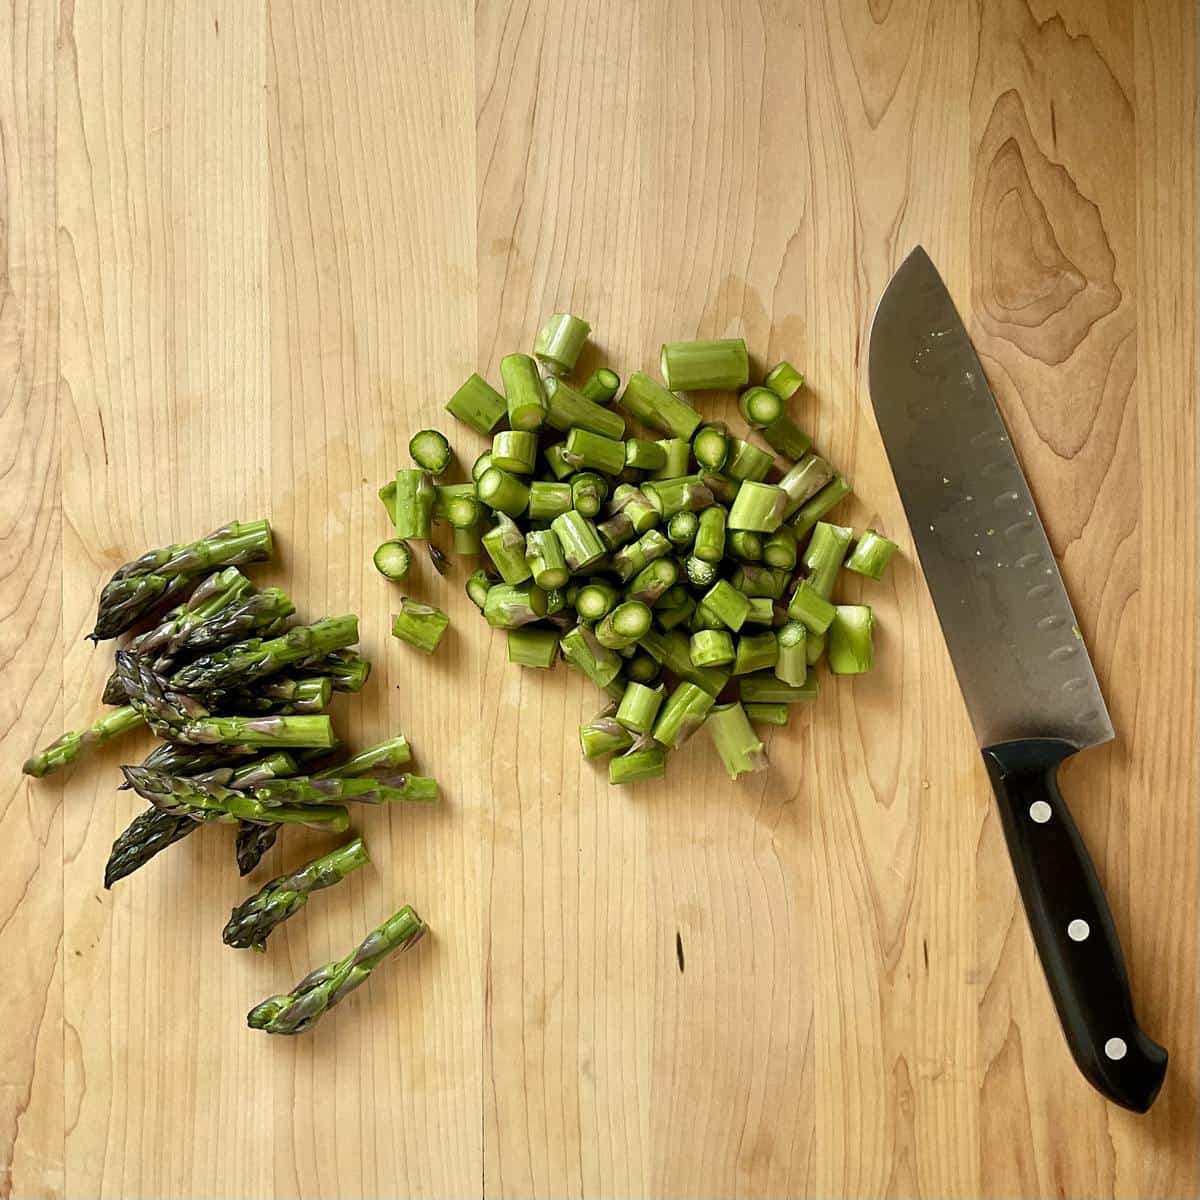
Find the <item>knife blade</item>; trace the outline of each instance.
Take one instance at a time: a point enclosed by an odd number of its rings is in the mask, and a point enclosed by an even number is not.
[[[923,248],[917,247],[897,270],[878,303],[870,334],[869,383],[875,415],[965,703],[991,779],[1022,899],[1069,1047],[1084,1076],[1112,1101],[1145,1112],[1156,1096],[1166,1070],[1167,1052],[1143,1033],[1134,1015],[1124,957],[1099,880],[1057,784],[1057,767],[1067,756],[1115,736],[1095,673],[1034,500],[973,345],[942,279]]]

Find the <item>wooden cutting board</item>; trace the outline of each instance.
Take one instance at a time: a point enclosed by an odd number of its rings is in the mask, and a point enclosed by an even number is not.
[[[22,0],[2,8],[0,402],[0,748],[0,954],[8,984],[0,1059],[0,1195],[26,1197],[1186,1196],[1200,1189],[1198,971],[1196,329],[1196,8],[1189,0],[634,2],[58,3]],[[769,738],[770,772],[730,786],[702,735],[674,758],[665,783],[618,793],[579,758],[574,730],[599,705],[593,688],[563,669],[546,678],[516,669],[462,596],[463,566],[442,583],[422,564],[411,591],[450,610],[454,633],[428,662],[387,636],[397,594],[369,565],[387,524],[374,493],[467,373],[529,344],[540,317],[558,308],[588,316],[602,356],[623,373],[655,362],[661,339],[741,334],[765,361],[787,356],[809,375],[798,417],[856,484],[850,520],[887,530],[907,551],[883,585],[847,585],[877,607],[877,669],[869,678],[823,682],[820,701]],[[864,355],[874,299],[914,243],[928,247],[966,315],[1036,494],[1112,709],[1118,740],[1073,764],[1064,782],[1109,890],[1145,1028],[1173,1053],[1161,1099],[1144,1119],[1104,1105],[1068,1058],[1026,930],[985,780],[871,416]],[[338,701],[337,725],[352,744],[403,729],[447,794],[438,810],[363,814],[374,866],[311,904],[259,957],[220,944],[227,909],[243,896],[226,829],[205,830],[107,893],[100,882],[110,842],[139,808],[114,777],[143,743],[111,747],[62,781],[26,782],[16,768],[33,746],[91,719],[112,648],[85,643],[98,587],[118,563],[147,546],[266,514],[278,528],[280,580],[308,614],[357,610],[376,673],[365,696]],[[249,1004],[337,954],[403,901],[414,903],[435,931],[306,1038],[274,1040],[243,1027]],[[268,867],[292,866],[318,843],[288,834]],[[482,443],[452,430],[465,462]]]

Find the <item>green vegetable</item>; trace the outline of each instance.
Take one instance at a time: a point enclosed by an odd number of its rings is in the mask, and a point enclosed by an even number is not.
[[[396,473],[394,504],[395,516],[394,527],[397,540],[416,539],[428,539],[431,531],[435,496],[433,481],[429,474],[419,469],[401,469]]]
[[[682,681],[676,687],[661,708],[653,729],[653,738],[668,748],[675,749],[682,745],[703,723],[714,704],[714,696],[690,681]]]
[[[544,381],[547,400],[546,424],[563,433],[567,433],[575,427],[609,439],[620,440],[625,435],[625,420],[619,413],[588,398],[561,380],[551,378]]]
[[[391,632],[393,636],[428,654],[432,654],[437,648],[449,624],[449,617],[438,608],[404,597],[401,602],[401,610],[394,618]]]
[[[606,367],[599,367],[591,374],[580,390],[580,394],[586,398],[602,405],[606,405],[612,402],[620,388],[620,379],[617,373]]]
[[[504,398],[481,377],[477,374],[472,374],[450,399],[445,410],[484,437],[489,437],[506,414],[507,408]]]
[[[731,634],[723,630],[705,629],[693,634],[690,641],[690,655],[692,663],[698,667],[721,666],[733,663],[735,656],[734,642]]]
[[[880,579],[898,550],[897,544],[873,530],[868,529],[859,537],[852,553],[845,563],[846,569],[876,580]]]
[[[731,779],[735,781],[743,773],[762,771],[768,765],[762,742],[754,731],[745,711],[740,703],[734,703],[712,707],[704,724]]]
[[[632,733],[645,736],[650,733],[665,696],[665,685],[659,684],[656,688],[633,682],[628,682],[616,713],[617,722]]]
[[[617,705],[609,705],[605,710],[587,723],[579,727],[579,733],[581,748],[585,757],[590,760],[626,750],[633,745],[634,736],[615,719]]]
[[[839,675],[857,674],[869,672],[873,665],[873,616],[871,607],[864,605],[839,605],[836,609],[836,614],[828,632],[828,651],[830,671]]]
[[[501,511],[495,526],[482,536],[482,545],[506,584],[518,584],[531,577],[532,569],[528,563],[526,538],[513,520]]]
[[[509,629],[507,636],[508,662],[531,668],[546,669],[552,668],[558,656],[559,644],[559,636],[556,631],[530,628]]]
[[[521,515],[526,510],[529,500],[529,488],[516,476],[498,466],[492,465],[485,471],[476,484],[479,499],[494,510],[506,514],[509,518]]]
[[[547,402],[544,387],[534,359],[527,355],[518,353],[505,356],[500,363],[500,372],[505,394],[509,423],[512,429],[532,431],[540,429],[546,417]]]
[[[569,483],[550,481],[534,481],[529,486],[529,497],[526,511],[529,518],[534,521],[550,521],[572,507],[572,488]]]
[[[534,352],[537,359],[559,374],[566,374],[573,370],[590,332],[590,326],[587,321],[567,313],[554,313],[542,326],[535,339]]]
[[[654,745],[647,739],[642,739],[629,750],[623,754],[615,756],[609,760],[609,780],[612,785],[625,785],[660,778],[665,775],[665,752],[661,746]]]
[[[555,518],[551,523],[551,527],[562,546],[566,562],[572,573],[581,572],[604,557],[606,551],[592,522],[578,512],[571,510]]]
[[[668,388],[684,392],[702,390],[736,390],[745,386],[749,377],[749,357],[744,340],[740,338],[667,343],[662,346],[660,357],[660,370]]]
[[[376,549],[373,558],[374,565],[381,575],[390,580],[395,581],[401,580],[407,575],[411,565],[411,550],[406,542],[399,540],[391,540],[383,543]]]
[[[418,467],[436,477],[444,473],[449,466],[453,457],[449,442],[441,432],[431,429],[426,429],[414,434],[409,443],[409,453]]]
[[[641,423],[670,437],[690,439],[701,420],[699,413],[684,401],[642,372],[635,372],[628,378],[620,403]]]
[[[807,631],[805,626],[798,621],[790,621],[777,631],[775,635],[777,643],[777,660],[775,664],[775,674],[781,681],[794,686],[801,686],[806,682],[808,668],[807,661]]]
[[[538,448],[537,433],[525,430],[501,430],[494,435],[492,449],[491,466],[515,475],[528,475],[533,473],[536,463]]]
[[[548,606],[547,593],[530,581],[515,584],[503,583],[494,585],[488,590],[483,607],[484,616],[490,625],[497,628],[514,629],[541,619],[547,615]]]
[[[599,514],[603,501],[608,497],[609,488],[606,478],[594,471],[584,471],[572,476],[571,485],[572,507],[583,516],[591,519]]]
[[[784,726],[788,723],[789,713],[789,705],[782,703],[748,703],[743,705],[747,716],[751,722],[780,726]]]
[[[837,475],[798,509],[791,519],[791,523],[796,532],[798,539],[802,541],[815,526],[820,521],[844,498],[851,493],[850,484],[841,476]]]
[[[728,517],[729,530],[742,530],[765,533],[774,533],[782,524],[786,502],[786,495],[782,489],[770,484],[747,480],[742,483]]]
[[[538,586],[548,591],[564,586],[570,578],[570,572],[560,543],[553,529],[530,530],[525,539],[526,559],[534,581]]]
[[[774,391],[785,401],[789,399],[804,386],[804,377],[796,368],[786,361],[782,361],[769,370],[764,380],[764,385]]]
[[[819,521],[812,531],[812,535],[803,557],[803,564],[807,571],[807,583],[818,595],[827,600],[831,597],[834,583],[853,535],[852,529]]]
[[[652,613],[647,604],[637,600],[628,600],[616,607],[597,623],[594,634],[600,645],[611,650],[620,650],[636,644],[651,629]]]
[[[701,468],[719,472],[726,462],[729,451],[729,439],[727,427],[716,423],[702,426],[695,434],[692,443],[692,452]]]
[[[693,511],[683,510],[673,515],[668,523],[667,536],[673,546],[685,548],[690,547],[694,541],[700,524],[699,519]]]
[[[761,428],[770,424],[785,414],[783,399],[774,391],[766,387],[750,387],[739,396],[739,409],[744,419],[751,425],[757,428]]]

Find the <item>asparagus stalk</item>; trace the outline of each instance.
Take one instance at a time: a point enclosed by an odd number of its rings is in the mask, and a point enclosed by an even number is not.
[[[667,453],[660,442],[643,439],[632,438],[625,441],[625,465],[629,469],[653,472],[663,468],[667,462]]]
[[[446,410],[484,437],[489,437],[506,414],[507,408],[504,398],[477,373],[473,373],[454,394],[446,406]]]
[[[572,506],[578,513],[590,519],[598,515],[602,505],[608,494],[608,483],[604,477],[593,471],[584,471],[572,476],[571,483]]]
[[[723,468],[729,453],[729,440],[728,429],[722,424],[713,423],[701,427],[696,433],[692,442],[692,453],[701,467],[709,471],[718,472]]]
[[[530,484],[527,511],[529,519],[533,521],[549,521],[570,509],[572,505],[572,487],[569,483],[552,481],[535,481]]]
[[[518,584],[496,584],[488,590],[483,608],[485,619],[495,628],[514,629],[546,617],[548,609],[547,594],[544,590],[529,582]]]
[[[471,468],[471,476],[473,484],[477,486],[484,473],[492,466],[492,456],[490,448],[480,454],[476,459]]]
[[[678,679],[691,682],[715,697],[721,692],[730,677],[729,672],[718,668],[700,668],[691,663],[688,638],[680,631],[661,633],[652,629],[640,641],[639,646],[662,664],[663,668]]]
[[[246,523],[233,522],[192,543],[176,544],[149,551],[119,568],[101,591],[95,627],[89,637],[94,641],[116,637],[152,611],[159,605],[189,587],[197,576],[226,566],[239,566],[270,558],[273,546],[269,523],[264,520]]]
[[[717,564],[723,559],[725,551],[727,514],[725,509],[717,504],[702,511],[698,519],[698,527],[693,548],[693,552],[696,557],[708,563]]]
[[[639,652],[627,660],[625,670],[627,678],[632,682],[636,682],[648,685],[653,683],[661,676],[662,670],[661,665],[649,655],[643,652]]]
[[[699,472],[700,480],[711,492],[716,502],[725,505],[731,504],[736,497],[739,482],[722,472],[705,469]]]
[[[731,779],[735,782],[742,773],[763,771],[768,764],[763,744],[755,732],[742,705],[736,702],[713,707],[705,720],[705,726]]]
[[[391,738],[358,752],[342,762],[312,774],[312,780],[358,777],[383,772],[392,772],[411,761],[411,749],[404,735],[396,735]]]
[[[803,558],[804,565],[808,573],[807,581],[813,591],[826,600],[830,598],[836,578],[853,535],[852,529],[818,521],[812,532],[812,536]]]
[[[759,431],[763,439],[782,457],[794,462],[808,453],[811,448],[812,440],[794,421],[790,416],[784,413]]]
[[[733,632],[739,632],[749,613],[749,603],[746,596],[739,591],[727,580],[718,580],[704,596],[702,604],[717,617]]]
[[[492,581],[485,570],[479,568],[469,577],[464,589],[472,601],[482,612],[485,608],[487,595],[492,586]]]
[[[688,474],[691,454],[691,445],[686,439],[675,437],[661,440],[655,444],[663,451],[664,459],[662,465],[654,470],[652,477],[656,480],[674,479]]]
[[[642,486],[642,491],[661,517],[669,518],[681,511],[701,511],[714,503],[713,494],[702,481],[700,475],[689,475],[669,479],[646,481]]]
[[[829,463],[817,454],[806,454],[793,464],[780,480],[778,485],[787,495],[785,517],[790,518],[808,501],[820,491],[833,477],[833,470]]]
[[[788,578],[786,571],[776,574],[774,569],[747,563],[738,567],[730,578],[730,582],[734,588],[748,597],[768,597],[772,599],[780,598]]]
[[[623,442],[580,428],[572,428],[567,436],[564,453],[565,460],[576,470],[585,469],[599,471],[609,475],[617,475],[623,470],[625,463],[625,450]]]
[[[699,528],[699,518],[694,511],[685,510],[673,515],[668,523],[667,537],[674,548],[686,550],[693,545]],[[704,511],[714,511],[710,509]]]
[[[476,483],[478,498],[490,508],[511,517],[517,517],[527,509],[529,498],[529,489],[517,476],[493,464],[482,475]]]
[[[775,634],[778,650],[774,673],[781,681],[794,686],[803,686],[807,677],[808,668],[806,651],[807,635],[807,628],[798,621],[790,621]]]
[[[729,451],[724,468],[724,473],[732,479],[738,481],[760,482],[766,479],[773,465],[773,459],[771,455],[750,443],[739,438],[729,438]]]
[[[334,692],[357,693],[364,688],[370,674],[371,664],[354,650],[340,649],[330,653],[310,664],[312,670],[329,676]]]
[[[768,387],[754,386],[742,392],[738,402],[739,410],[749,425],[760,429],[769,425],[783,415],[785,411],[783,399],[775,392]]]
[[[756,531],[738,530],[732,530],[727,533],[726,544],[728,556],[740,562],[758,562],[762,560],[765,544],[762,535]]]
[[[724,666],[734,662],[735,654],[733,638],[729,633],[723,630],[703,629],[693,634],[690,643],[690,655],[692,663],[698,667]]]
[[[611,685],[620,673],[622,660],[619,654],[601,644],[594,632],[585,625],[579,623],[560,638],[560,650],[565,660],[588,677],[597,687],[604,689]]]
[[[648,564],[631,580],[626,591],[627,600],[639,600],[646,604],[655,604],[667,590],[674,586],[679,575],[679,569],[674,559],[664,558]]]
[[[749,356],[743,338],[729,338],[668,343],[663,344],[660,357],[661,372],[668,388],[685,392],[703,390],[735,390],[745,387],[749,377]]]
[[[834,618],[836,610],[832,603],[819,594],[808,580],[800,580],[797,584],[787,610],[788,617],[803,624],[810,633],[821,635],[825,634]]]
[[[395,538],[402,541],[408,539],[427,540],[431,531],[434,502],[436,495],[432,478],[423,470],[410,468],[397,470],[394,503],[395,518],[394,523]]]
[[[535,339],[534,353],[538,360],[558,374],[566,374],[573,370],[590,332],[589,322],[568,313],[554,313],[541,327]]]
[[[779,653],[778,641],[773,630],[762,633],[752,634],[742,634],[738,639],[732,673],[736,676],[749,674],[763,669],[772,668],[776,665]]]
[[[816,698],[818,688],[815,675],[811,676],[803,685],[792,685],[779,680],[770,670],[742,677],[739,681],[738,687],[740,699],[745,703],[779,703],[788,704],[809,701]]]
[[[627,685],[616,713],[617,722],[632,733],[645,736],[650,733],[665,696],[665,685],[661,684],[653,687],[630,681]]]
[[[782,703],[745,703],[743,707],[749,720],[757,723],[778,726],[786,726],[789,718],[789,705]]]
[[[620,600],[620,592],[604,579],[593,579],[579,589],[574,607],[582,621],[597,622],[607,616]]]
[[[518,353],[505,356],[500,363],[500,372],[505,392],[509,424],[515,430],[539,430],[545,419],[547,403],[544,387],[534,359],[527,355]]]
[[[653,738],[668,748],[678,749],[702,724],[715,702],[714,697],[702,688],[686,680],[679,683],[661,708],[653,729]]]
[[[378,805],[404,801],[431,802],[439,798],[439,789],[435,779],[404,773],[386,772],[376,777],[340,776],[281,778],[267,780],[252,789],[254,799],[271,808],[278,806],[308,806],[349,802]]]
[[[651,629],[652,613],[646,603],[636,600],[629,600],[617,606],[596,625],[594,632],[595,639],[601,646],[611,650],[621,650],[634,645]]]
[[[559,539],[552,529],[530,530],[525,540],[527,563],[537,586],[549,591],[565,586],[571,576]]]
[[[770,567],[790,572],[795,568],[798,558],[798,549],[795,531],[789,525],[781,525],[764,540],[762,556],[764,562]]]
[[[143,724],[143,718],[135,708],[125,706],[103,715],[86,729],[67,732],[26,761],[22,768],[23,774],[39,778],[71,765],[90,749],[100,746]]]
[[[305,905],[313,892],[332,886],[370,860],[361,838],[356,838],[341,847],[309,862],[295,871],[272,880],[233,909],[222,935],[223,943],[236,948],[252,948],[262,951],[271,932]]]
[[[546,448],[542,454],[555,480],[561,481],[573,474],[574,468],[566,459],[566,450],[565,443],[556,443]]]
[[[506,584],[520,584],[531,577],[532,569],[528,562],[526,538],[514,521],[504,513],[499,512],[495,526],[482,537],[483,548],[491,559]]]
[[[748,597],[750,608],[746,618],[746,624],[775,625],[775,608],[773,600],[768,597]]]
[[[660,519],[660,512],[641,489],[624,483],[615,489],[609,511],[612,516],[623,515],[631,522],[634,533],[640,536],[658,524]]]
[[[785,359],[769,370],[764,380],[765,386],[771,388],[785,401],[789,399],[803,387],[805,381],[803,375]]]
[[[729,530],[744,530],[771,534],[778,530],[783,520],[787,500],[786,493],[780,488],[770,484],[748,480],[742,483],[728,517]]]
[[[327,1011],[339,1003],[355,988],[365,982],[373,969],[390,953],[413,946],[427,931],[425,923],[410,906],[405,906],[374,931],[349,955],[312,972],[299,982],[290,993],[273,996],[256,1005],[247,1016],[248,1026],[274,1034],[296,1034],[309,1029]]]
[[[790,520],[798,538],[801,542],[809,533],[851,490],[849,483],[841,475],[836,475],[833,479],[801,506]]]
[[[561,544],[567,565],[573,573],[581,572],[604,557],[605,548],[592,522],[578,512],[571,510],[553,519],[550,526]]]
[[[239,824],[235,840],[235,858],[240,876],[248,875],[258,866],[264,856],[274,845],[282,826],[278,824],[261,824],[242,820]],[[193,828],[197,828],[197,822],[189,818],[163,813],[152,806],[150,810],[175,820],[186,820]]]
[[[165,812],[151,804],[147,809],[138,815],[114,840],[104,872],[104,886],[107,891],[116,882],[142,867],[158,854],[198,828],[198,823],[189,816]]]
[[[401,610],[393,618],[392,635],[428,655],[436,650],[449,625],[449,616],[435,607],[404,597],[401,601]]]
[[[295,663],[313,662],[335,650],[342,649],[358,641],[358,621],[353,614],[327,618],[308,626],[295,626],[279,637],[270,640],[250,639],[200,657],[174,674],[171,687],[188,694],[209,693],[245,686]]]
[[[612,568],[623,582],[627,582],[652,562],[670,554],[672,546],[668,538],[656,529],[650,529],[634,543],[624,546],[612,555]]]

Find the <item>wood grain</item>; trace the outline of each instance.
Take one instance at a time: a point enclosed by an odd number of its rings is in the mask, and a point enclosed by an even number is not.
[[[1197,8],[1187,0],[763,0],[454,3],[22,0],[0,11],[0,488],[0,764],[0,944],[12,988],[0,1044],[0,1196],[1191,1196],[1200,1191],[1197,733]],[[374,492],[464,376],[529,343],[541,316],[563,307],[588,315],[600,354],[627,373],[667,337],[744,335],[762,360],[789,356],[810,376],[800,418],[856,483],[848,519],[892,531],[908,551],[884,585],[864,586],[882,627],[876,673],[826,688],[820,703],[768,739],[773,771],[732,788],[701,736],[676,756],[667,781],[618,795],[578,756],[574,727],[599,701],[576,674],[518,672],[460,591],[422,563],[409,588],[452,612],[453,634],[435,659],[419,659],[386,636],[391,592],[367,562],[385,527]],[[869,409],[864,359],[874,299],[915,242],[931,250],[968,320],[1031,481],[1108,699],[1118,739],[1075,762],[1063,781],[1110,893],[1144,1024],[1173,1054],[1164,1094],[1144,1119],[1105,1106],[1070,1064],[1029,938],[969,727]],[[110,841],[138,809],[112,774],[141,743],[105,749],[63,782],[13,782],[32,746],[90,718],[109,652],[82,641],[101,581],[132,552],[236,515],[272,517],[282,552],[273,573],[310,612],[358,611],[376,673],[365,698],[338,701],[338,728],[356,743],[402,727],[447,793],[436,813],[366,813],[373,864],[275,936],[269,957],[231,954],[217,938],[226,908],[243,895],[225,838],[194,837],[108,893],[99,884]],[[334,954],[405,899],[429,918],[435,933],[307,1038],[276,1042],[243,1030],[248,1004]],[[271,853],[272,869],[300,862],[316,841],[299,835]],[[466,465],[483,442],[454,432]]]

